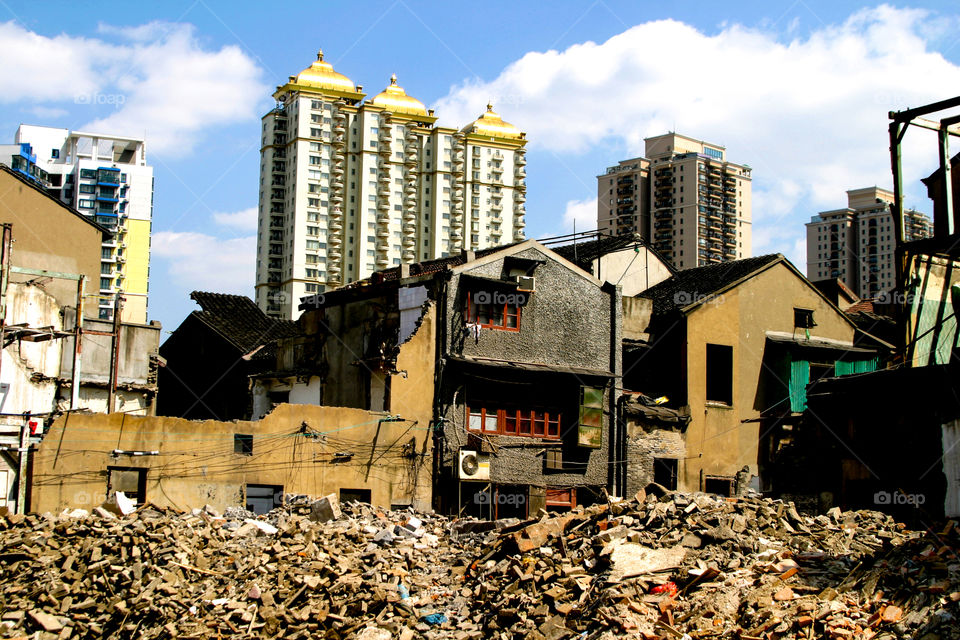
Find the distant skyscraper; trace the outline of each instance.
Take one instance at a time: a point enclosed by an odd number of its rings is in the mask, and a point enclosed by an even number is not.
[[[112,319],[115,295],[120,291],[125,299],[121,319],[125,322],[146,324],[148,308],[150,245],[153,204],[153,167],[146,164],[145,145],[143,139],[49,127],[20,124],[14,140],[21,153],[12,155],[10,162],[23,166],[51,193],[73,208],[114,232],[114,237],[102,244],[100,282],[87,284],[87,295],[99,293],[96,315],[102,319]],[[7,162],[1,155],[0,161]]]
[[[263,117],[256,295],[257,304],[273,317],[297,318],[300,298],[362,279],[377,270],[439,257],[465,249],[478,249],[524,239],[526,135],[494,113],[491,106],[475,121],[459,130],[437,126],[435,113],[403,90],[393,76],[384,90],[367,101],[361,87],[334,70],[320,52],[316,61],[274,92],[277,106]]]
[[[620,162],[598,177],[598,230],[613,235],[637,232],[670,260],[676,268],[683,269],[748,257],[751,253],[751,168],[727,161],[724,147],[673,133],[645,139],[645,156]]]
[[[848,206],[842,209],[820,212],[807,223],[807,275],[811,280],[840,279],[861,298],[873,298],[895,287],[893,216],[889,209],[894,197],[892,192],[878,187],[869,187],[847,191]],[[932,226],[928,215],[912,210],[904,211],[905,242],[932,236]]]

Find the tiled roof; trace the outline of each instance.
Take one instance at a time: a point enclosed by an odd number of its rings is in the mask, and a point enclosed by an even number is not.
[[[190,314],[200,320],[233,344],[244,354],[250,353],[256,348],[284,337],[292,337],[299,333],[295,322],[270,318],[247,296],[195,291],[189,295],[203,309]]]
[[[593,260],[615,252],[633,248],[644,247],[652,253],[672,271],[674,271],[670,261],[661,256],[652,246],[645,242],[639,234],[622,234],[624,235],[603,236],[591,241],[573,243],[560,246],[548,246],[551,250],[585,270],[591,273]]]
[[[642,292],[639,296],[653,300],[653,316],[662,316],[699,301],[705,301],[712,295],[730,285],[774,263],[786,260],[782,254],[770,254],[761,256],[732,261],[680,271],[666,280]]]
[[[848,315],[858,313],[874,313],[874,301],[871,299],[864,299],[850,306],[844,310]]]

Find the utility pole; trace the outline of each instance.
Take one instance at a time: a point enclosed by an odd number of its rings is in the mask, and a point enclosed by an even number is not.
[[[78,282],[75,326],[74,335],[74,342],[71,385],[71,400],[70,409],[79,409],[79,399],[81,368],[82,338],[83,331],[82,322],[84,309],[84,295],[85,275],[80,275]]]
[[[110,372],[107,405],[107,413],[113,413],[115,409],[115,398],[118,379],[119,344],[120,330],[121,325],[120,320],[122,305],[122,297],[120,292],[116,292],[115,297],[113,315],[113,329],[111,343],[111,349]]]
[[[19,447],[18,493],[17,498],[16,512],[19,514],[26,514],[27,478],[30,441],[29,443],[30,430],[29,426],[30,420],[30,413],[26,412],[24,417],[20,432]]]

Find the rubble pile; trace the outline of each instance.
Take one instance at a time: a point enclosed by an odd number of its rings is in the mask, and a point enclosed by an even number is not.
[[[230,509],[234,518],[226,518],[209,508],[182,514],[148,505],[120,518],[99,507],[92,515],[80,509],[55,515],[0,516],[0,637],[63,638],[137,637],[142,638],[276,637],[288,638],[339,637],[414,637],[417,628],[428,630],[444,617],[433,602],[447,596],[448,566],[456,563],[460,548],[445,544],[447,519],[405,511],[389,512],[358,503],[339,505],[333,495],[318,501],[274,510],[267,516],[252,518],[241,509]],[[371,636],[366,626],[387,636]]]
[[[634,500],[594,506],[518,528],[503,530],[490,557],[474,564],[470,579],[460,591],[474,613],[470,616],[487,636],[547,638],[582,637],[707,638],[771,639],[776,638],[904,638],[934,640],[960,638],[960,568],[958,533],[952,521],[939,532],[909,532],[887,515],[871,511],[841,512],[839,508],[815,517],[800,515],[791,503],[759,498],[724,499],[700,494],[688,495],[658,491],[659,497],[642,491]]]
[[[754,497],[731,499],[667,492],[653,485],[633,498],[530,519],[490,522],[380,509],[359,503],[339,505],[335,497],[294,499],[264,517],[233,507],[224,515],[206,507],[186,514],[147,505],[123,516],[98,507],[92,514],[77,509],[57,515],[0,516],[0,637],[36,639],[126,637],[159,638],[416,638],[642,638],[646,639],[911,638],[938,640],[960,639],[960,535],[952,521],[930,532],[910,532],[887,515],[865,511],[803,516],[789,503]]]

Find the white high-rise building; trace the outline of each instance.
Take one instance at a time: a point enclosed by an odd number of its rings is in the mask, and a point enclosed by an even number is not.
[[[403,91],[393,75],[386,89],[367,101],[361,87],[335,71],[320,52],[316,61],[274,92],[277,106],[263,117],[256,290],[257,304],[273,317],[296,319],[301,298],[367,277],[377,270],[439,257],[465,249],[479,249],[524,239],[526,135],[494,112],[491,106],[475,121],[460,129],[437,126],[434,112]]]
[[[896,284],[894,219],[889,207],[895,198],[891,191],[874,186],[847,191],[848,204],[846,208],[821,212],[807,222],[807,277],[814,281],[825,279],[840,279],[861,298],[874,298],[893,289]],[[915,210],[905,210],[904,215],[904,242],[932,236],[932,224],[928,216]]]
[[[43,172],[44,187],[63,202],[115,233],[113,237],[102,244],[100,283],[87,283],[87,310],[97,309],[94,315],[102,319],[113,319],[114,299],[119,292],[123,300],[121,320],[125,322],[147,324],[150,249],[154,185],[153,167],[146,164],[145,144],[143,139],[41,126],[20,124],[14,143],[32,148],[33,160]]]

